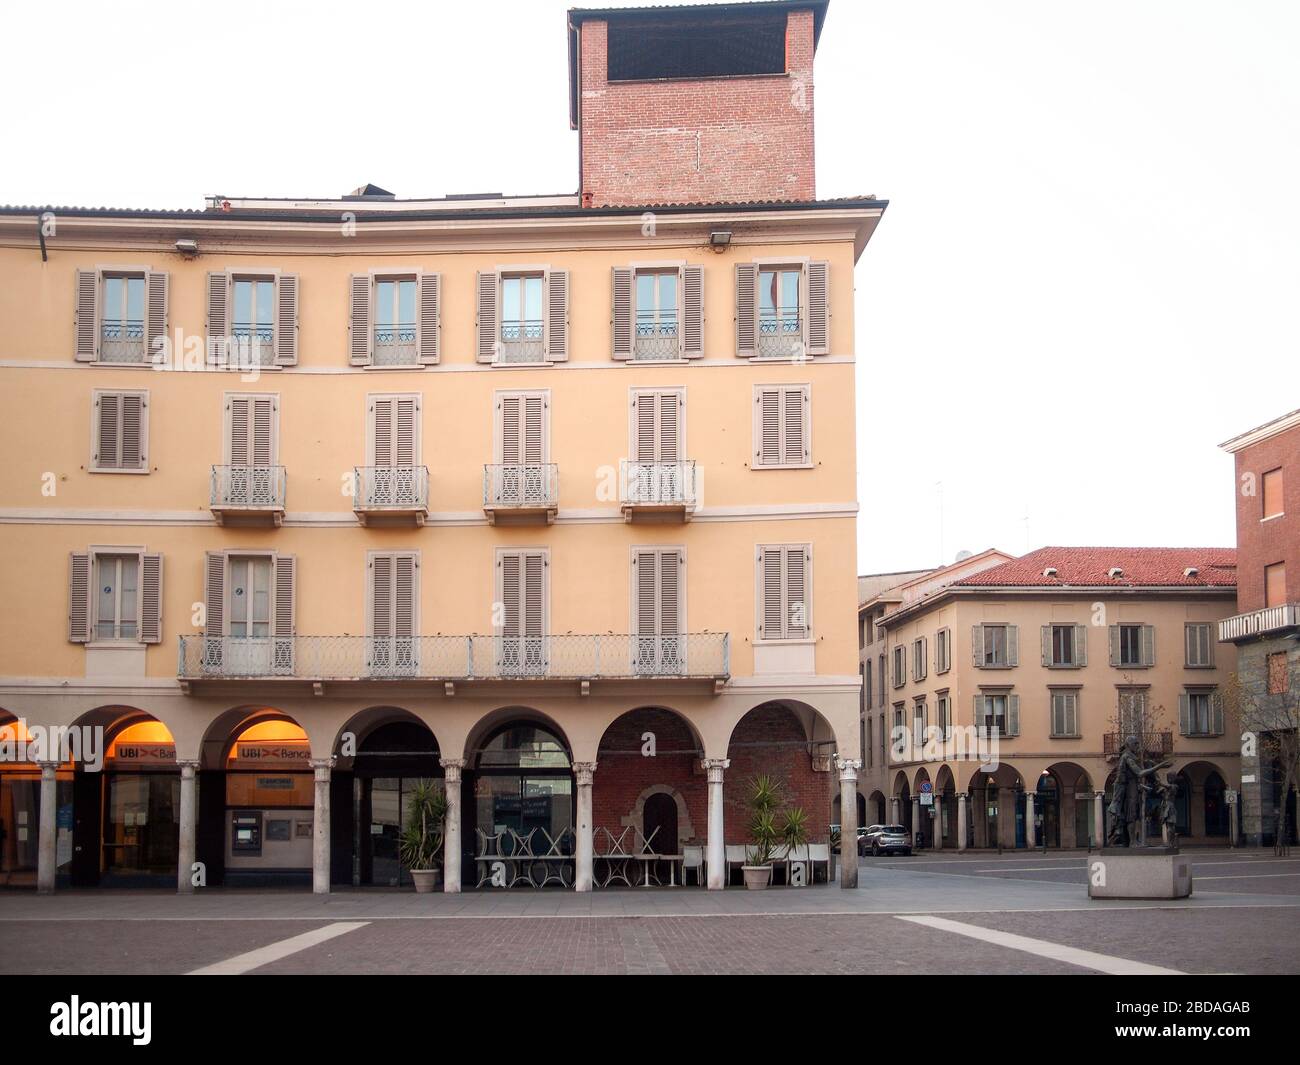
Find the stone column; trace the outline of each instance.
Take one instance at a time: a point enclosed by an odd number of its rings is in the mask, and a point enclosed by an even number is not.
[[[597,762],[574,763],[577,788],[576,821],[575,890],[579,892],[591,892],[593,885],[594,847],[593,782]]]
[[[957,848],[960,853],[967,849],[968,815],[968,793],[962,792],[957,794]]]
[[[940,851],[943,847],[943,804],[945,800],[943,793],[935,792],[933,796],[933,804],[931,808],[933,848]]]
[[[975,848],[984,848],[990,846],[988,839],[988,796],[987,787],[982,787],[972,793],[972,800],[975,804],[973,827],[973,840]]]
[[[898,796],[891,796],[890,801],[890,824],[900,824],[901,820],[900,801]]]
[[[862,764],[861,760],[847,760],[839,759],[841,791],[841,844],[840,859],[841,875],[840,880],[842,888],[856,888],[858,884],[857,837],[857,776]]]
[[[921,808],[919,795],[912,796],[912,816],[911,827],[912,841],[914,844],[917,834],[921,832]]]
[[[330,805],[330,787],[331,771],[335,764],[335,759],[331,757],[322,759],[311,759],[310,763],[314,771],[314,829],[313,852],[313,893],[327,895],[330,891],[330,862],[331,840]]]
[[[1105,795],[1104,791],[1098,791],[1094,793],[1093,806],[1093,827],[1094,845],[1099,848],[1105,845],[1106,837],[1106,824]]]
[[[465,759],[440,759],[440,765],[444,771],[444,792],[447,804],[447,813],[444,828],[443,860],[445,893],[457,893],[461,892],[462,870],[461,825],[462,821],[461,792],[461,776]]]
[[[1035,816],[1035,795],[1031,792],[1025,792],[1025,832],[1027,849],[1034,849],[1036,845]]]
[[[57,852],[56,846],[57,830],[57,790],[56,773],[59,765],[58,761],[38,761],[41,773],[38,848],[38,867],[37,886],[39,894],[53,894],[55,887]]]
[[[200,764],[197,760],[183,760],[178,762],[181,771],[179,843],[178,855],[177,886],[178,893],[189,894],[194,892],[193,868],[196,858],[197,787],[196,772]]]
[[[729,766],[729,759],[705,759],[701,762],[707,773],[708,790],[707,843],[707,885],[709,890],[719,890],[726,887],[727,879],[724,834],[724,794],[723,790],[724,772]]]

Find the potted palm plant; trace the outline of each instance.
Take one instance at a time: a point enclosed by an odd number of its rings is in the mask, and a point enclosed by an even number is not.
[[[771,882],[773,857],[779,848],[788,854],[807,844],[807,814],[801,807],[778,809],[782,799],[782,788],[779,782],[767,775],[759,775],[750,782],[750,800],[751,815],[750,830],[753,846],[747,853],[746,864],[742,867],[746,888],[750,890],[764,890]]]
[[[416,784],[411,792],[409,817],[399,841],[399,859],[411,874],[417,893],[430,893],[438,887],[441,878],[444,835],[448,805],[443,789],[433,781],[425,780]]]

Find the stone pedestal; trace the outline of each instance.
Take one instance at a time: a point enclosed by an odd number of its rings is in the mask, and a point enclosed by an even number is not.
[[[1088,862],[1088,893],[1090,898],[1137,899],[1172,899],[1189,897],[1192,893],[1192,877],[1189,857],[1181,854],[1177,847],[1104,848]]]

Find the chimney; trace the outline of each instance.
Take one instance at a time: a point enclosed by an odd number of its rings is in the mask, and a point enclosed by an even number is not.
[[[779,0],[767,3],[726,3],[677,8],[577,9],[569,11],[570,123],[580,134],[580,190],[584,206],[642,206],[673,203],[725,203],[814,199],[813,59],[829,0]]]

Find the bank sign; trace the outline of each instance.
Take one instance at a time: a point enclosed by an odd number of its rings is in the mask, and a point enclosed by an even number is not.
[[[306,741],[289,740],[263,742],[237,742],[230,768],[250,769],[272,767],[290,767],[307,768],[311,757],[310,746]]]

